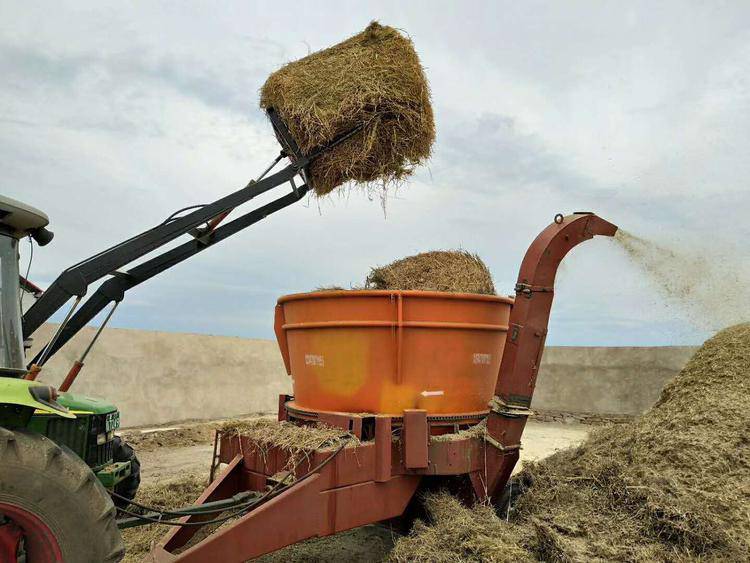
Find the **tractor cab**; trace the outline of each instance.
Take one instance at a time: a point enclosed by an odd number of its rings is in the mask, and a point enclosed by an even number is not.
[[[0,196],[0,376],[20,377],[26,373],[24,353],[21,314],[21,296],[27,292],[26,285],[22,290],[18,261],[18,245],[21,238],[29,236],[36,240],[39,245],[47,244],[52,238],[52,233],[46,229],[49,219],[43,212],[5,196]]]
[[[43,292],[20,274],[19,267],[19,243],[25,236],[41,246],[50,242],[54,235],[46,228],[49,223],[47,215],[33,207],[4,196],[0,196],[0,427],[25,429],[44,436],[76,453],[94,472],[108,489],[134,495],[137,483],[128,482],[134,470],[132,450],[122,453],[123,445],[113,432],[119,427],[119,410],[108,402],[67,392],[59,392],[50,385],[35,381],[27,368],[23,332],[23,315]]]

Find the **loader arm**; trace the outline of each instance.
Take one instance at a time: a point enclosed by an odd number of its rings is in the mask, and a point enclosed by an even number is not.
[[[487,419],[487,441],[493,446],[486,458],[487,479],[484,483],[473,482],[477,491],[486,486],[487,495],[496,499],[502,494],[518,459],[522,436],[528,417],[531,413],[530,407],[545,344],[549,319],[554,295],[554,284],[559,265],[567,254],[576,246],[597,236],[613,237],[619,227],[589,212],[578,212],[565,217],[558,213],[553,223],[540,233],[527,250],[519,272],[514,303],[509,322],[509,332],[503,353],[493,399],[490,404],[490,412]]]
[[[202,236],[186,242],[147,261],[134,267],[126,272],[116,272],[98,288],[96,292],[72,315],[46,353],[47,359],[54,354],[110,303],[121,302],[127,291],[162,272],[261,220],[274,212],[284,208],[301,199],[309,190],[304,184],[296,190],[240,217]],[[41,349],[30,363],[37,363],[45,349]]]
[[[109,303],[120,303],[126,291],[283,208],[303,198],[309,189],[306,183],[306,169],[313,160],[361,130],[360,125],[307,155],[301,153],[283,122],[273,109],[269,108],[267,112],[282,150],[280,155],[258,180],[252,180],[244,187],[209,204],[187,208],[180,211],[193,210],[183,215],[174,214],[158,225],[107,249],[68,268],[56,279],[22,317],[23,339],[27,339],[46,321],[75,296],[76,301],[56,334],[28,366],[44,363]],[[217,226],[233,209],[270,190],[288,183],[292,186],[291,192],[220,227]],[[122,268],[186,234],[192,235],[192,239],[128,270]],[[75,311],[90,285],[107,276],[111,276],[79,310]],[[265,176],[285,156],[291,162],[278,172]],[[294,181],[298,175],[303,183],[298,186]]]
[[[258,182],[251,182],[245,187],[214,202],[173,220],[168,220],[129,239],[105,250],[66,269],[47,289],[23,317],[23,337],[27,338],[65,304],[72,296],[83,297],[86,293],[89,285],[108,275],[116,275],[119,269],[209,221],[214,217],[232,209],[273,188],[289,181],[300,172],[296,165],[289,165],[284,169]]]

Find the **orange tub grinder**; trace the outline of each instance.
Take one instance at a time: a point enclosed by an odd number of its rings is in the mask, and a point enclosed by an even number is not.
[[[281,396],[278,417],[300,425],[322,422],[354,434],[361,440],[356,446],[311,450],[304,461],[296,466],[288,484],[282,478],[290,455],[281,449],[263,450],[245,436],[220,436],[217,458],[227,466],[199,498],[199,506],[256,490],[257,496],[236,514],[237,518],[196,544],[184,549],[202,523],[211,520],[207,514],[190,514],[157,545],[152,553],[155,561],[245,561],[307,538],[327,535],[402,515],[418,490],[439,480],[466,499],[499,500],[517,460],[545,342],[557,267],[571,248],[597,235],[614,236],[617,227],[591,213],[578,213],[565,217],[560,215],[531,243],[520,269],[515,298],[419,291],[327,291],[281,297],[276,308],[275,331],[287,371],[294,379],[294,396]],[[480,424],[477,432],[460,432]]]
[[[296,412],[343,412],[398,416],[408,409],[424,409],[431,414],[484,416],[493,393],[508,328],[512,299],[494,296],[420,291],[325,291],[281,297],[276,308],[275,330],[287,372],[294,377],[294,400],[287,403],[287,409]]]

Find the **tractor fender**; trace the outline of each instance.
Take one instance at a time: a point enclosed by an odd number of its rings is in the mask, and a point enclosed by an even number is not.
[[[0,378],[0,404],[10,404],[33,408],[49,414],[54,414],[66,418],[76,418],[76,416],[65,407],[58,403],[56,399],[57,393],[54,388],[41,382],[10,378]]]

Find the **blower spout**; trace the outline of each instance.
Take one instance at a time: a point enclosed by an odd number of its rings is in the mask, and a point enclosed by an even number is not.
[[[590,232],[592,236],[598,235],[613,237],[618,229],[617,226],[603,219],[592,212],[575,212],[572,217],[574,218],[580,216],[588,216],[589,222],[586,228]],[[561,215],[556,216],[561,218]],[[567,219],[564,216],[563,220]]]
[[[558,213],[551,224],[539,234],[528,249],[521,266],[516,289],[518,296],[530,296],[532,292],[543,291],[551,294],[559,264],[569,251],[577,245],[598,235],[613,237],[619,227],[590,212],[576,212],[567,216]]]
[[[527,418],[531,413],[530,407],[545,343],[549,318],[554,295],[554,282],[559,265],[570,250],[579,244],[596,236],[614,236],[618,227],[590,212],[578,212],[568,216],[556,215],[553,222],[539,234],[528,249],[521,266],[516,286],[516,295],[509,323],[509,333],[503,353],[490,414],[487,421],[488,436],[497,444],[495,450],[487,459],[488,495],[495,497],[501,494],[517,460],[521,437]]]

